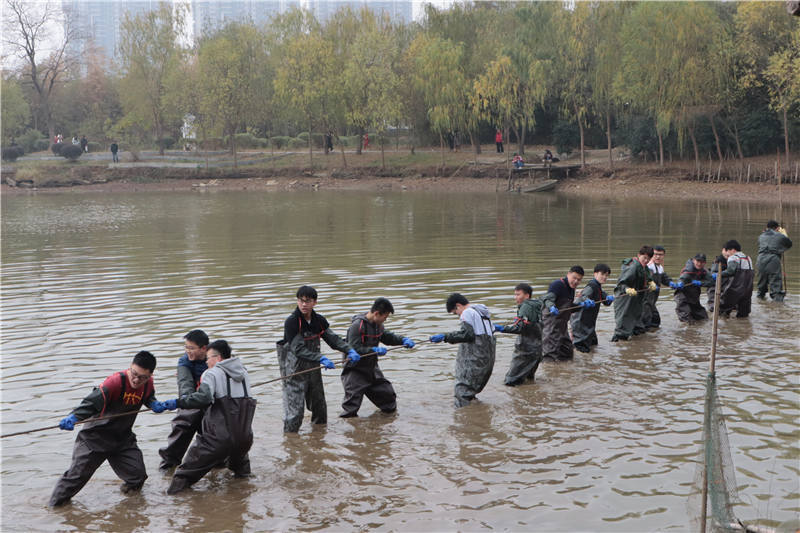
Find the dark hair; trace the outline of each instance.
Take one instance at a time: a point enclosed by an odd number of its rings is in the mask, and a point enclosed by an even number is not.
[[[134,357],[132,363],[140,367],[149,370],[152,374],[156,367],[156,360],[155,356],[151,353],[143,350],[137,353]]]
[[[194,343],[199,347],[203,347],[208,345],[209,341],[209,337],[204,331],[199,329],[195,329],[186,334],[183,338]]]
[[[231,356],[231,348],[227,341],[223,340],[216,340],[208,345],[208,350],[212,349],[218,352],[222,359],[229,359]]]
[[[391,303],[388,299],[383,297],[378,297],[374,302],[371,308],[371,312],[377,312],[381,314],[394,314],[394,309]]]
[[[781,226],[780,225],[777,221],[773,220],[769,220],[766,225],[767,228],[772,229],[777,229]]]
[[[735,249],[737,251],[741,251],[741,247],[740,243],[736,240],[729,240],[723,245],[723,249],[727,250],[731,249]]]
[[[524,292],[529,295],[527,296],[532,296],[532,288],[529,284],[525,283],[520,283],[515,287],[515,291],[519,290]]]
[[[452,312],[455,308],[457,304],[467,305],[469,303],[466,297],[465,297],[459,293],[453,293],[447,298],[446,305],[446,309],[448,313]]]
[[[319,299],[318,298],[317,290],[312,287],[307,285],[303,285],[297,290],[296,297],[299,298],[309,298],[315,300]]]
[[[653,250],[656,251],[665,252],[665,248],[664,247],[660,245],[657,245],[653,247]]]
[[[651,258],[654,254],[654,248],[651,246],[647,245],[643,245],[640,249],[638,253],[640,255],[646,255]]]
[[[569,273],[573,272],[583,276],[585,275],[584,269],[579,265],[575,265],[570,268]]]
[[[598,272],[610,274],[612,272],[611,271],[610,267],[606,264],[602,263],[595,264],[594,271],[596,273]]]

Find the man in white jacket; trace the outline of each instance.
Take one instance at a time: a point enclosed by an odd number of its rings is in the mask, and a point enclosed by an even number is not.
[[[206,408],[202,423],[202,430],[187,453],[182,464],[178,467],[168,490],[168,494],[175,494],[189,487],[200,479],[216,465],[224,461],[236,477],[246,477],[251,473],[248,453],[253,441],[252,422],[257,401],[249,396],[250,382],[246,369],[238,357],[231,357],[231,348],[225,340],[218,340],[208,344],[207,355],[208,370],[202,374],[200,386],[194,394],[165,402],[168,408],[174,404],[183,409]]]

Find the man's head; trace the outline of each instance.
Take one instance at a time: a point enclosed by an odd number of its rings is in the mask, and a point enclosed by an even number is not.
[[[296,294],[298,307],[303,315],[309,315],[316,304],[318,296],[316,290],[310,286],[304,285],[299,288]]]
[[[741,251],[741,247],[740,243],[736,240],[728,240],[723,246],[722,251],[722,255],[727,259],[736,253]]]
[[[637,259],[642,266],[646,266],[647,264],[654,255],[654,248],[648,245],[643,245],[640,249],[637,255]]]
[[[519,283],[514,290],[514,297],[516,305],[521,305],[524,300],[531,298],[532,294],[532,288],[529,284],[525,283]]]
[[[777,230],[780,226],[780,224],[775,220],[769,220],[766,225],[767,229]]]
[[[705,267],[707,260],[706,255],[702,253],[697,253],[692,259],[693,264],[696,270],[701,270]]]
[[[206,353],[209,341],[209,338],[205,332],[199,329],[196,329],[191,331],[184,336],[184,347],[187,357],[192,361],[199,360],[201,361],[206,359]]]
[[[611,272],[610,268],[607,264],[603,263],[599,263],[594,267],[594,271],[593,275],[595,280],[602,284],[606,282]]]
[[[578,285],[581,281],[585,273],[583,268],[579,265],[573,265],[570,269],[566,277],[568,285],[573,289],[577,288]]]
[[[380,297],[375,300],[368,314],[368,320],[379,325],[384,323],[390,314],[394,314],[394,309],[390,301],[386,298]]]
[[[655,245],[653,249],[652,263],[661,266],[664,264],[665,252],[665,248],[659,245]]]
[[[453,293],[447,298],[446,305],[446,309],[448,313],[454,313],[460,317],[466,307],[467,307],[469,303],[466,297],[465,297],[459,293]]]
[[[222,360],[231,358],[231,349],[229,344],[224,340],[216,340],[208,345],[208,364],[209,368],[213,368],[218,363]]]
[[[126,372],[127,377],[129,384],[133,389],[137,389],[143,386],[151,378],[156,366],[156,359],[154,355],[147,351],[139,351],[134,357],[131,366]]]

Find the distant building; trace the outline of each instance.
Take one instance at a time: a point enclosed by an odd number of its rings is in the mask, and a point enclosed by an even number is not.
[[[409,23],[413,20],[413,0],[307,0],[307,9],[313,13],[317,20],[323,23],[330,19],[337,10],[344,6],[348,6],[355,11],[359,10],[366,6],[377,14],[387,13],[393,20]]]
[[[189,0],[192,12],[194,37],[197,37],[222,26],[229,21],[251,21],[260,26],[265,24],[274,16],[287,11],[292,7],[302,7],[301,0]]]

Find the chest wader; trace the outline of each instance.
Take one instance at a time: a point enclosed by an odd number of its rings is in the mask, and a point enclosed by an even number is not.
[[[171,430],[168,436],[167,446],[159,449],[158,452],[162,460],[159,466],[159,470],[167,470],[180,464],[196,433],[201,432],[204,409],[187,409],[179,408],[176,415],[171,422]],[[199,380],[196,385],[199,386]]]
[[[785,294],[782,281],[781,259],[781,255],[772,253],[759,253],[757,260],[757,265],[759,273],[758,286],[758,296],[763,299],[768,291],[773,300],[778,301],[783,301]]]
[[[316,367],[317,371],[309,372],[283,380],[284,432],[297,432],[301,426],[306,405],[312,414],[312,423],[319,424],[327,424],[327,407],[319,362],[298,357],[288,346],[278,344],[279,362],[283,357],[284,363],[281,370],[287,375]],[[306,349],[316,354],[320,354],[320,339],[323,333],[304,332],[301,327],[299,335],[302,335],[302,343]],[[285,356],[280,356],[285,349]]]
[[[227,467],[238,477],[246,477],[251,473],[248,454],[253,442],[252,422],[257,404],[256,400],[248,396],[247,388],[243,380],[244,397],[232,398],[230,390],[230,377],[226,375],[227,381],[227,396],[217,398],[206,410],[202,423],[202,430],[189,450],[183,463],[177,468],[167,493],[174,494],[194,484],[219,463],[227,460]]]
[[[339,416],[345,418],[356,416],[365,395],[375,405],[383,412],[390,413],[396,411],[396,393],[391,383],[386,379],[378,365],[378,356],[372,355],[358,361],[358,363],[346,362],[341,375],[344,392],[344,398],[342,404],[343,411]],[[366,321],[362,320],[360,325],[361,331],[361,343],[364,348],[374,348],[378,346],[383,332],[383,327],[378,328],[375,332],[371,332],[368,324],[364,331]]]
[[[627,339],[634,335],[636,324],[640,321],[643,310],[643,301],[639,294],[635,296],[629,296],[619,287],[615,289],[615,299],[613,303],[615,319],[615,324],[614,337]],[[634,283],[628,287],[641,291],[645,289],[645,283],[644,276],[636,275]]]
[[[674,300],[676,304],[676,312],[680,321],[685,322],[693,322],[708,319],[708,315],[705,309],[700,302],[701,288],[694,285],[685,285],[683,288],[675,291]]]
[[[542,324],[543,322],[543,357],[551,359],[556,361],[561,360],[569,360],[573,358],[574,353],[572,341],[568,331],[568,325],[572,312],[568,311],[560,311],[558,315],[554,315],[550,313],[549,309],[545,309],[543,312]],[[572,300],[568,298],[564,298],[556,301],[556,307],[561,308],[567,306]]]
[[[753,289],[754,275],[754,271],[752,267],[752,262],[749,257],[741,260],[740,266],[730,278],[730,280],[725,289],[721,290],[720,299],[720,313],[729,313],[736,308],[738,318],[743,318],[749,316],[751,309],[751,301]]]
[[[454,392],[456,408],[468,405],[487,384],[492,372],[495,360],[496,348],[496,339],[490,334],[476,335],[474,341],[470,343],[460,343],[456,359],[455,372],[456,383]],[[491,322],[486,318],[482,316],[482,320],[489,323],[486,327],[491,332]]]
[[[137,444],[135,435],[131,429],[137,415],[131,415],[93,422],[87,422],[77,436],[74,445],[71,465],[58,481],[51,496],[49,506],[55,507],[66,503],[85,486],[95,471],[107,460],[115,474],[124,482],[121,488],[124,492],[139,491],[147,477],[143,456]],[[121,393],[101,415],[107,415],[140,410],[143,401],[153,393],[149,381],[138,401],[127,405],[123,404],[128,380],[124,372],[120,372],[118,376],[121,382]]]
[[[721,281],[720,294],[720,300],[721,304],[720,311],[724,314],[726,306],[722,305],[723,300],[723,296],[730,286],[733,280],[733,277],[723,277]],[[716,288],[716,283],[707,288],[707,304],[706,306],[709,312],[713,313]],[[715,272],[719,275],[720,270],[715,267],[719,266],[715,264],[710,271]],[[725,266],[721,269],[724,270]]]
[[[542,359],[542,327],[540,322],[534,323],[520,317],[523,322],[523,328],[516,340],[514,351],[509,369],[505,377],[504,384],[510,386],[522,385],[527,379],[534,380],[535,373]]]
[[[603,299],[602,291],[592,284],[588,284],[591,290],[586,296],[586,299],[590,299],[596,302],[595,306],[590,308],[585,308],[578,310],[571,315],[570,320],[572,331],[572,341],[574,346],[580,351],[585,352],[589,352],[591,347],[597,345],[598,341],[595,329],[596,321],[599,313],[601,302]]]

